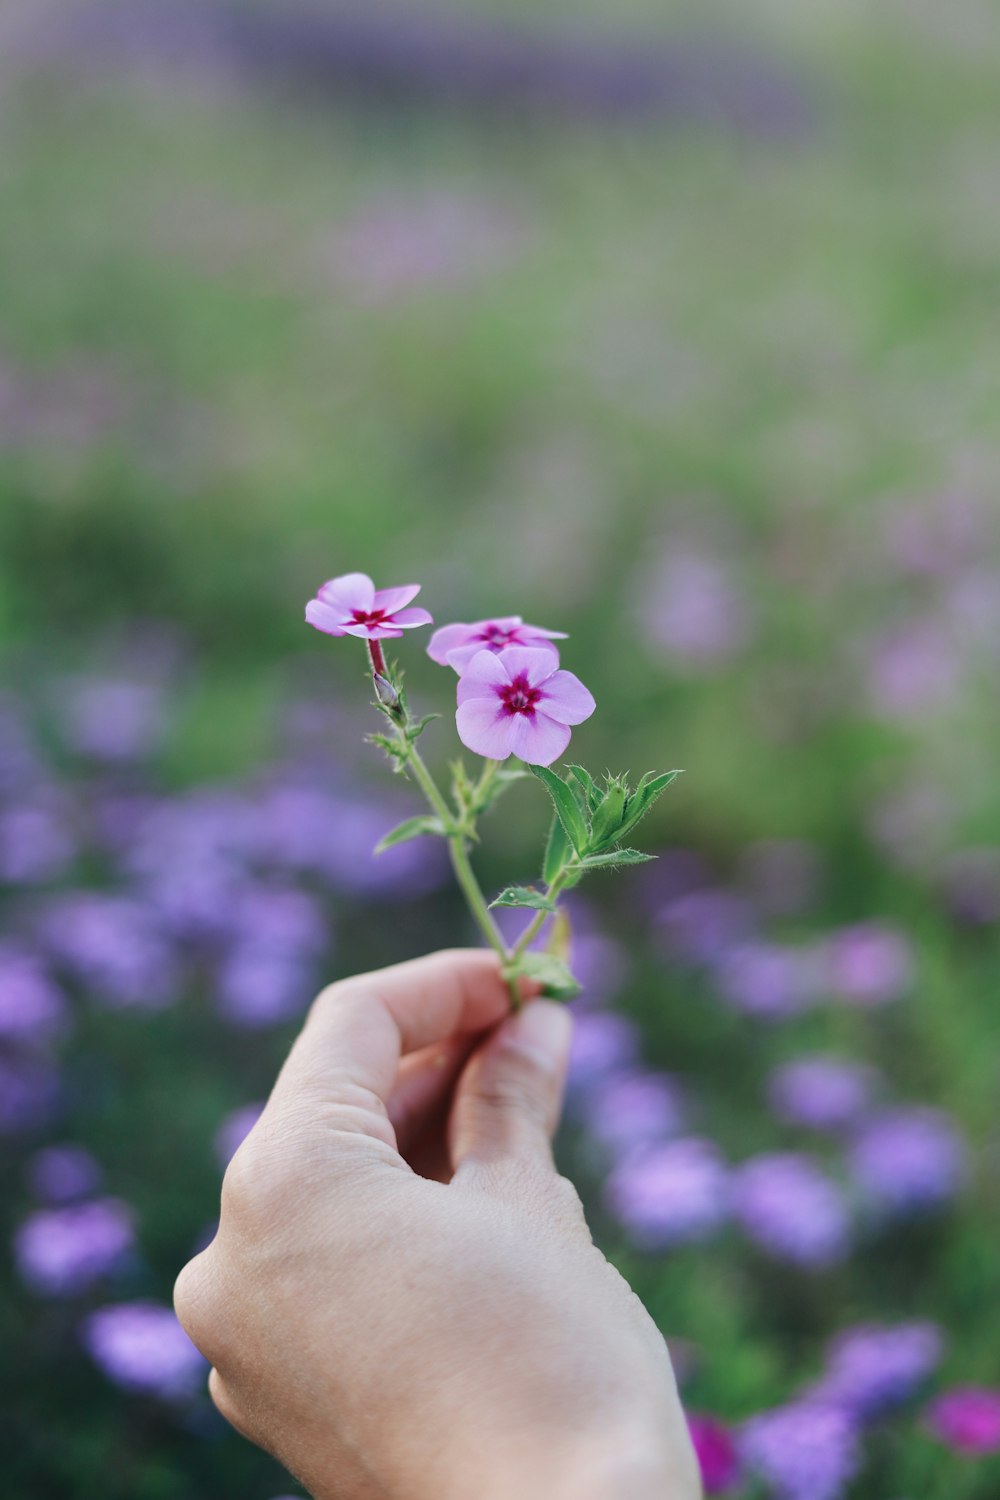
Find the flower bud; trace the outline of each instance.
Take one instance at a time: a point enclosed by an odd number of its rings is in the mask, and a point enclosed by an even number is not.
[[[622,826],[629,789],[623,778],[614,778],[609,780],[607,789],[593,815],[592,828],[592,844],[597,847],[606,840],[612,840]]]
[[[373,672],[373,681],[377,697],[380,703],[391,712],[398,710],[400,706],[400,700],[398,692],[389,679],[377,672]]]

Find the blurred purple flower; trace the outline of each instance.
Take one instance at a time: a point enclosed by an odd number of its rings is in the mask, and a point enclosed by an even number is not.
[[[859,1190],[878,1218],[904,1218],[935,1210],[949,1202],[962,1189],[968,1174],[968,1148],[950,1116],[930,1108],[915,1107],[885,1111],[870,1121],[853,1140],[849,1155],[849,1167]]]
[[[760,1413],[744,1425],[739,1442],[740,1454],[748,1469],[764,1483],[775,1500],[841,1500],[860,1463],[854,1426],[842,1412],[822,1405],[799,1402]]]
[[[956,696],[961,683],[962,661],[948,635],[934,620],[916,621],[906,628],[888,634],[870,644],[868,659],[869,695],[872,707],[880,717],[906,721],[919,719],[949,707]]]
[[[247,942],[236,946],[222,962],[217,981],[219,1013],[226,1019],[239,1026],[253,1028],[275,1025],[302,1015],[313,998],[317,985],[314,964],[296,953],[262,944]]]
[[[690,547],[672,549],[637,580],[637,630],[676,664],[698,672],[724,665],[748,644],[751,634],[751,620],[746,598],[728,562],[718,555]]]
[[[238,1107],[225,1116],[216,1131],[213,1142],[215,1155],[221,1167],[225,1168],[256,1123],[263,1110],[263,1103],[258,1102]]]
[[[843,1193],[811,1157],[795,1153],[775,1153],[751,1158],[734,1173],[734,1213],[748,1238],[770,1257],[806,1269],[821,1269],[841,1261],[849,1251],[851,1234],[850,1218]]]
[[[824,992],[823,960],[813,948],[786,946],[758,941],[737,944],[725,953],[715,970],[715,983],[722,998],[735,1010],[765,1020],[776,1020],[799,1014],[816,1004]]]
[[[9,1057],[0,1055],[0,1134],[11,1134],[31,1131],[48,1122],[55,1111],[59,1098],[59,1075],[53,1064],[36,1057],[28,1057],[22,1054]]]
[[[135,1244],[131,1211],[120,1201],[111,1198],[36,1211],[21,1224],[14,1239],[14,1257],[21,1278],[36,1292],[53,1296],[72,1296],[88,1289],[104,1276],[120,1266]]]
[[[0,696],[0,794],[12,794],[19,793],[39,780],[42,774],[42,767],[33,741],[19,707],[12,699]]]
[[[655,1250],[707,1239],[725,1222],[729,1211],[730,1173],[713,1143],[699,1138],[685,1138],[631,1153],[614,1168],[605,1183],[604,1203],[640,1248]]]
[[[127,1390],[173,1400],[189,1396],[201,1386],[209,1366],[186,1335],[170,1308],[144,1301],[108,1305],[92,1313],[81,1327],[83,1344],[93,1360],[112,1381]]]
[[[90,891],[78,891],[61,898],[49,908],[41,931],[51,951],[75,978],[110,1008],[161,1009],[175,1000],[180,980],[175,952],[147,905],[130,897]]]
[[[843,928],[830,939],[827,953],[831,991],[842,999],[858,1005],[875,1006],[891,1002],[907,991],[912,985],[916,966],[911,944],[905,934],[887,923],[872,921]]]
[[[825,1369],[814,1395],[818,1400],[834,1405],[856,1420],[868,1420],[910,1399],[938,1365],[943,1353],[943,1338],[939,1328],[930,1322],[911,1322],[894,1326],[862,1325],[845,1330],[834,1340],[828,1352]]]
[[[320,902],[308,892],[286,886],[248,885],[236,893],[230,931],[236,940],[258,947],[304,955],[319,955],[331,945],[331,929]]]
[[[823,880],[818,851],[805,841],[769,839],[756,842],[746,850],[742,863],[744,884],[750,899],[763,916],[778,917],[801,915],[814,905]]]
[[[66,809],[50,795],[45,794],[0,811],[0,882],[29,885],[43,884],[62,876],[72,863],[76,852],[75,840],[68,827]]]
[[[944,1393],[931,1403],[925,1414],[926,1425],[934,1435],[957,1452],[970,1457],[980,1457],[1000,1451],[1000,1388],[970,1387],[955,1388]]]
[[[695,1413],[687,1413],[686,1417],[693,1447],[697,1457],[705,1496],[721,1495],[729,1492],[740,1480],[740,1463],[736,1443],[727,1428],[716,1417]]]
[[[61,704],[69,742],[80,753],[98,760],[118,763],[136,760],[148,755],[162,736],[165,725],[165,704],[162,688],[151,682],[109,677],[83,677],[65,684],[61,696]]]
[[[92,1195],[100,1188],[103,1178],[101,1167],[94,1156],[83,1147],[72,1143],[64,1143],[46,1147],[35,1153],[28,1163],[28,1178],[32,1193],[41,1200],[53,1204],[62,1204]]]
[[[606,1078],[617,1068],[630,1066],[636,1057],[638,1045],[636,1027],[624,1017],[607,1011],[594,1010],[574,1013],[574,1023],[569,1066],[569,1083],[571,1091],[589,1090],[595,1083]]]
[[[798,1058],[779,1067],[771,1073],[768,1083],[769,1100],[776,1115],[789,1123],[823,1131],[836,1131],[855,1123],[871,1102],[877,1076],[871,1067],[831,1055],[818,1054]]]
[[[594,1137],[610,1148],[623,1151],[639,1145],[648,1145],[678,1133],[683,1124],[683,1110],[677,1085],[665,1075],[637,1068],[612,1074],[596,1085],[588,1099],[586,1115],[587,1128]]]
[[[668,902],[658,914],[657,924],[669,956],[697,964],[718,961],[734,945],[747,943],[754,926],[752,909],[746,899],[720,889],[707,888],[692,891]]]
[[[38,958],[28,950],[16,944],[0,942],[0,1040],[34,1044],[50,1040],[64,1030],[68,1020],[66,1001],[62,993],[46,973]]]

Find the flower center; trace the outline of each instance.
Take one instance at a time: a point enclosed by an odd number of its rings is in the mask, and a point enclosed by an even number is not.
[[[505,628],[491,623],[481,633],[481,639],[492,647],[503,647],[509,643],[511,639],[515,637],[517,633],[516,627],[512,628]]]
[[[539,689],[533,687],[529,684],[526,676],[522,674],[511,683],[500,688],[499,695],[505,710],[510,714],[533,714],[536,705],[542,695]]]
[[[353,619],[355,624],[374,625],[378,625],[384,620],[386,612],[384,609],[380,609],[367,612],[356,608],[353,612]]]

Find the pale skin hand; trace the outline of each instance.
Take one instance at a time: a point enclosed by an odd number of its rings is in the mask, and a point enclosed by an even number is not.
[[[232,1161],[223,1185],[220,1229],[213,1243],[183,1269],[176,1288],[177,1315],[213,1366],[209,1388],[220,1411],[239,1431],[274,1454],[321,1500],[698,1500],[701,1491],[664,1341],[635,1295],[592,1243],[576,1192],[553,1168],[550,1143],[561,1100],[571,1021],[562,1006],[534,999],[514,1018],[494,955],[456,950],[335,984],[317,999],[259,1121]]]

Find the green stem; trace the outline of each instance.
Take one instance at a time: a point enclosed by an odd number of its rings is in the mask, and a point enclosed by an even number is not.
[[[512,956],[515,960],[524,952],[538,933],[546,920],[552,913],[539,909],[512,948]],[[553,900],[561,891],[566,879],[571,872],[569,866],[558,872],[545,891],[546,899]]]
[[[431,774],[412,742],[408,747],[407,762],[412,768],[414,776],[434,810],[448,831],[447,840],[453,871],[471,912],[488,944],[497,954],[504,969],[509,965],[511,955],[491,915],[468,856],[465,837],[454,826],[454,819]],[[504,975],[513,1009],[517,1011],[522,1003],[516,977]]]

